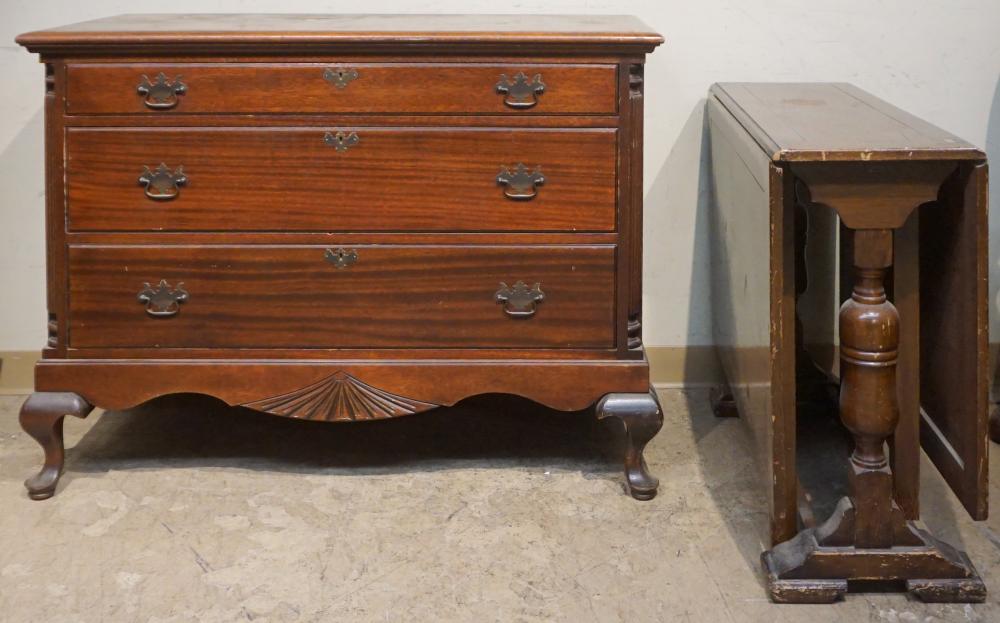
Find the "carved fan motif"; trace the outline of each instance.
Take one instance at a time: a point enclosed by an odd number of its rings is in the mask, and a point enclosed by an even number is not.
[[[422,412],[440,406],[399,396],[373,387],[344,372],[337,373],[305,388],[285,394],[241,405],[273,414],[302,419],[332,421],[348,421],[390,418]]]

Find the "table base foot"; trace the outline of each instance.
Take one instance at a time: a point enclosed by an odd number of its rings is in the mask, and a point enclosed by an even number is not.
[[[919,522],[905,520],[897,507],[891,514],[893,542],[900,544],[891,547],[861,548],[843,540],[853,533],[854,510],[848,498],[844,498],[831,518],[822,525],[802,531],[795,537],[763,553],[761,559],[771,599],[778,603],[828,603],[842,597],[849,589],[849,582],[880,583],[897,583],[922,601],[972,603],[984,602],[986,595],[985,585],[966,554],[931,536]]]

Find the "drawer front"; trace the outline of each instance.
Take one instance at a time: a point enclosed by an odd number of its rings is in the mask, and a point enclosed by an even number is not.
[[[476,348],[612,348],[614,344],[614,282],[615,250],[614,246],[364,246],[347,248],[304,246],[72,246],[69,251],[70,347],[260,348]]]
[[[143,230],[320,231],[611,231],[615,229],[617,132],[614,128],[580,129],[336,128],[256,128],[189,129],[173,128],[99,129],[72,128],[67,131],[67,189],[70,230],[139,231]]]
[[[617,70],[615,65],[524,64],[512,65],[482,64],[163,64],[77,64],[68,66],[66,109],[69,114],[111,113],[165,115],[176,113],[287,113],[588,114],[615,114],[617,110]]]

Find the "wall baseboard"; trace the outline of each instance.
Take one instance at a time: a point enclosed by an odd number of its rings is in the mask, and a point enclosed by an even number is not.
[[[688,388],[716,386],[724,382],[723,372],[713,346],[653,346],[646,349],[651,368],[651,381],[657,388]],[[0,351],[0,395],[23,394],[31,393],[33,386],[33,366],[40,357],[40,351]],[[1000,400],[1000,371],[997,366],[1000,343],[990,344],[991,400]]]
[[[684,346],[671,347],[655,346],[646,348],[646,354],[650,364],[651,382],[658,388],[687,388],[717,386],[724,382],[724,374],[714,346]]]
[[[646,347],[647,356],[651,367],[651,382],[658,388],[685,388],[715,386],[725,383],[724,373],[715,352],[715,346],[661,347]],[[1000,349],[1000,343],[989,343],[990,402],[1000,403]],[[837,355],[836,348],[828,345],[809,345],[808,349],[818,363],[825,364],[829,368]]]
[[[0,351],[0,395],[23,394],[30,394],[33,390],[34,380],[33,369],[35,364],[41,356],[40,351]]]

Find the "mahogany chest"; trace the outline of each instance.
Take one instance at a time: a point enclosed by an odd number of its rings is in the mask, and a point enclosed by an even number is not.
[[[488,16],[145,15],[116,17],[22,35],[17,42],[40,55],[45,68],[48,343],[36,370],[36,391],[22,409],[21,424],[46,450],[45,466],[25,484],[34,499],[53,495],[62,464],[61,426],[64,415],[85,416],[94,406],[119,410],[168,393],[196,392],[279,416],[332,421],[388,418],[417,413],[483,393],[515,393],[556,409],[577,410],[596,404],[598,415],[621,418],[629,439],[625,473],[631,493],[642,500],[654,496],[657,484],[643,464],[642,449],[662,424],[641,341],[643,58],[663,40],[633,17]]]

